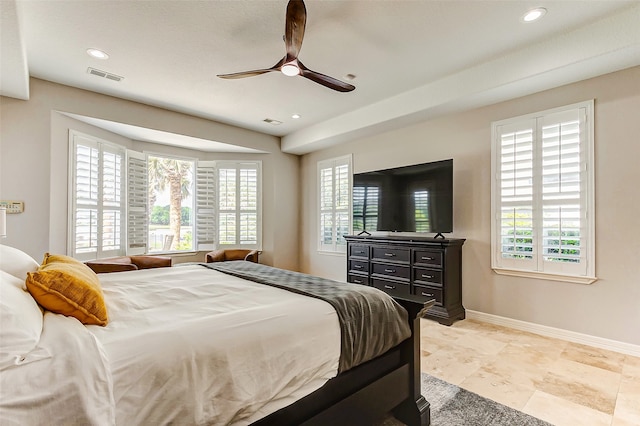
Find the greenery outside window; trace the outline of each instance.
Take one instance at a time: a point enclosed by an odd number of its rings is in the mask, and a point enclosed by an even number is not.
[[[148,252],[190,251],[194,250],[193,225],[193,192],[195,161],[175,158],[148,155],[147,160],[149,177],[148,178],[148,201],[150,208],[149,221]]]

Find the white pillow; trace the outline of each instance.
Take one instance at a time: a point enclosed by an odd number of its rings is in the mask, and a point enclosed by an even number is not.
[[[26,290],[25,280],[26,280],[28,272],[34,272],[39,268],[39,263],[27,254],[18,249],[0,244],[0,271],[3,271],[22,280],[21,287]]]
[[[29,292],[22,289],[24,281],[4,271],[0,271],[0,370],[25,362],[28,353],[32,351],[39,342],[43,326],[43,312]]]

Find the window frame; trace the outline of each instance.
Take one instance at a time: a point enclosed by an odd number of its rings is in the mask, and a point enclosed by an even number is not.
[[[594,154],[594,101],[591,100],[493,122],[491,129],[491,254],[491,266],[496,274],[586,284],[591,284],[597,280],[595,273],[595,189]],[[546,119],[559,124],[558,117],[574,112],[579,118],[579,141],[580,151],[579,170],[580,176],[578,201],[580,205],[580,238],[585,244],[580,246],[581,260],[571,265],[544,260],[543,240],[544,236],[543,212],[545,205],[543,201],[543,180],[542,129]],[[517,129],[526,129],[532,132],[532,155],[531,196],[532,226],[531,236],[533,251],[531,260],[507,259],[502,256],[501,211],[503,206],[501,191],[501,135]]]
[[[122,255],[145,254],[157,255],[161,254],[182,255],[222,248],[233,248],[262,249],[262,187],[262,160],[200,160],[194,157],[160,153],[153,151],[140,151],[128,149],[124,146],[69,128],[68,173],[68,196],[67,255],[83,260],[90,260]],[[105,252],[99,249],[87,253],[76,253],[76,239],[75,212],[77,201],[75,184],[76,180],[76,135],[88,141],[80,144],[96,147],[103,145],[120,154],[120,245],[118,250]],[[148,156],[177,159],[193,163],[193,178],[191,183],[192,249],[176,251],[150,251],[148,237],[150,208],[147,197],[141,197],[139,193],[141,184],[145,187],[144,194],[148,195]],[[217,175],[220,167],[232,165],[241,169],[243,165],[250,164],[257,172],[256,178],[257,182],[256,192],[257,196],[256,217],[257,221],[256,244],[220,244],[218,238],[219,220],[217,207],[219,198]],[[140,162],[144,162],[145,181],[140,175]],[[140,228],[145,225],[144,239],[140,237]],[[131,206],[130,190],[137,201]],[[209,186],[213,182],[214,188],[200,188],[199,185]],[[200,194],[205,198],[198,203]],[[212,219],[200,216],[212,215]],[[98,174],[103,173],[99,165]],[[98,197],[97,205],[102,203]],[[138,161],[133,165],[131,160]],[[142,221],[141,215],[147,219]],[[201,175],[204,179],[199,181]]]
[[[216,237],[215,246],[219,249],[251,249],[262,250],[262,161],[258,160],[220,160],[215,162],[215,170],[216,188],[215,192],[216,206]],[[221,212],[233,212],[229,209],[222,209],[220,205],[220,197],[221,193],[220,186],[220,178],[219,171],[224,168],[235,168],[236,170],[249,169],[255,169],[257,182],[256,193],[256,224],[257,228],[256,233],[256,244],[241,243],[241,234],[240,229],[242,224],[239,219],[242,213],[242,209],[238,207],[241,195],[240,191],[238,191],[239,185],[236,186],[236,207],[233,211],[236,216],[236,244],[221,243],[220,232],[221,232],[220,219]],[[236,174],[236,184],[240,181],[242,175]],[[251,165],[251,167],[241,167],[244,165]]]
[[[127,195],[126,187],[127,181],[127,163],[126,148],[97,137],[73,130],[69,130],[68,199],[68,215],[67,254],[81,260],[91,260],[126,254],[127,241]],[[77,145],[88,146],[98,149],[98,185],[96,205],[87,207],[94,207],[97,211],[97,226],[96,247],[95,251],[88,251],[84,253],[77,252],[76,239],[77,230],[76,226],[78,201],[76,194],[77,175],[76,170]],[[100,231],[105,207],[102,195],[104,189],[102,183],[104,178],[103,171],[103,152],[115,153],[120,155],[120,204],[118,208],[119,214],[119,248],[115,250],[104,250]],[[81,143],[80,138],[86,140]]]
[[[318,193],[317,198],[318,202],[317,209],[317,249],[320,254],[334,254],[341,255],[346,253],[346,241],[340,243],[338,235],[336,216],[341,213],[346,214],[348,222],[347,235],[352,232],[352,218],[353,214],[352,207],[353,176],[352,155],[348,154],[343,156],[324,160],[318,161],[317,166],[317,189]],[[335,182],[336,170],[338,167],[347,165],[347,208],[336,208],[336,185],[332,185],[332,199],[331,206],[327,209],[323,209],[322,190],[322,170],[331,169],[332,177],[332,182]],[[322,219],[323,213],[329,213],[332,217],[332,240],[331,244],[324,244],[322,239],[323,231]]]

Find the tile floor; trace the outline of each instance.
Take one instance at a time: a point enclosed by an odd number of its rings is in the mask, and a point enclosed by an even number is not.
[[[471,320],[459,321],[448,327],[429,320],[422,320],[421,367],[422,371],[498,402],[529,414],[558,426],[640,426],[640,358],[601,349]]]

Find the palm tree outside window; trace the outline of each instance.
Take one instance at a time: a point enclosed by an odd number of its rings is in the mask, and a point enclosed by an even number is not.
[[[149,204],[150,208],[149,221],[149,252],[186,251],[193,251],[193,234],[192,193],[194,170],[194,162],[190,160],[153,156],[149,155],[148,160],[149,184]]]

